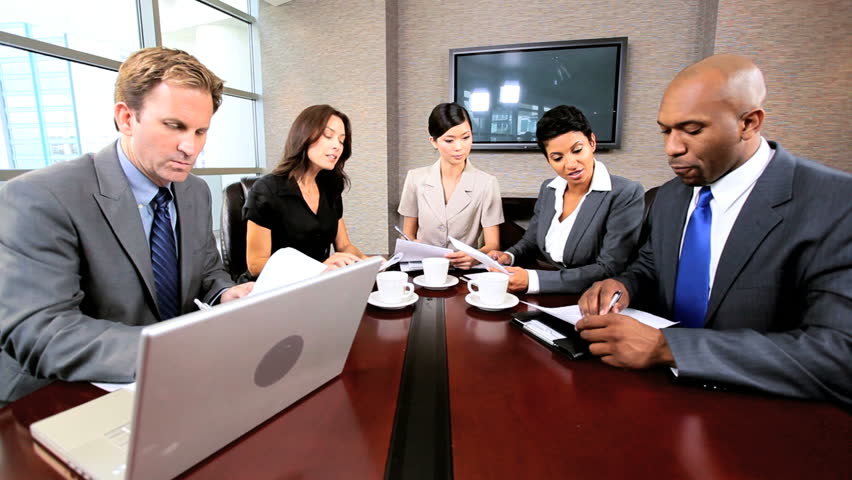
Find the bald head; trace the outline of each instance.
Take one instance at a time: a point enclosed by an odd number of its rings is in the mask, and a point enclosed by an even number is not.
[[[763,105],[766,89],[762,73],[749,59],[734,55],[714,55],[690,66],[678,73],[666,90],[660,106],[658,121],[666,142],[666,152],[669,156],[672,169],[686,183],[692,185],[705,185],[710,184],[737,168],[750,158],[760,145],[760,132],[764,116]]]
[[[670,84],[669,89],[681,87],[685,85],[698,84],[703,86],[705,94],[712,95],[729,104],[741,113],[758,108],[763,108],[763,104],[766,94],[766,88],[763,75],[757,66],[749,59],[738,55],[721,54],[708,57],[686,68],[679,73]]]

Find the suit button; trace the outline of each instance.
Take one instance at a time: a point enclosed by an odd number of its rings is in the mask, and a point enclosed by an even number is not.
[[[439,225],[438,228],[438,230],[443,232],[444,230],[445,232],[446,228],[444,225]]]

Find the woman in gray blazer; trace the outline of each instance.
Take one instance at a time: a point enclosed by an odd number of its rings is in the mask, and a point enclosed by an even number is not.
[[[538,144],[557,176],[542,183],[534,209],[534,215],[523,238],[505,252],[495,250],[488,253],[504,265],[530,264],[540,255],[557,270],[532,270],[516,267],[507,267],[513,274],[510,278],[509,289],[514,292],[541,293],[581,293],[594,282],[620,273],[626,266],[638,240],[644,206],[643,189],[639,183],[610,174],[604,164],[595,159],[596,138],[587,119],[577,107],[561,105],[546,112],[538,122],[536,135]]]

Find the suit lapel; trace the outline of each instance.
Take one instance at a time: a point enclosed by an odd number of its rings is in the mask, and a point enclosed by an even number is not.
[[[660,274],[660,281],[665,296],[664,305],[671,309],[673,303],[682,234],[687,221],[686,216],[693,194],[693,188],[685,185],[678,179],[674,179],[675,189],[673,201],[654,202],[652,209],[666,209],[661,215],[657,215],[653,218],[663,218],[662,222],[658,221],[652,225],[652,230],[658,230],[661,241],[661,257],[655,261],[660,262],[657,267]]]
[[[792,186],[794,162],[787,152],[776,146],[777,150],[773,158],[757,181],[741,210],[732,228],[721,254],[708,304],[707,319],[711,319],[739,274],[769,233],[784,219],[773,207],[792,199]]]
[[[155,289],[149,248],[135,198],[120,165],[115,151],[116,143],[112,143],[95,155],[94,164],[100,191],[93,195],[111,229],[143,280],[148,292],[148,296],[153,302]],[[155,306],[152,311],[157,312]]]
[[[544,198],[542,198],[542,207],[540,211],[540,217],[538,220],[536,236],[537,240],[537,244],[541,246],[540,248],[544,253],[544,247],[546,244],[546,236],[555,215],[555,193],[553,188],[546,187],[544,191]]]
[[[427,176],[424,182],[424,196],[426,203],[433,212],[434,217],[443,220],[446,218],[446,211],[443,190],[440,173],[440,160],[430,168]]]
[[[192,206],[189,201],[192,196],[191,188],[187,182],[173,182],[172,185],[175,196],[176,209],[178,213],[177,226],[179,251],[180,275],[181,282],[180,285],[181,293],[180,300],[182,305],[186,304],[189,299],[189,287],[191,282],[192,268],[192,262],[194,254],[191,248],[190,240],[193,236],[193,232],[190,232],[188,227],[192,222],[188,221],[192,218]]]
[[[570,264],[579,242],[591,224],[604,200],[608,192],[600,191],[591,191],[584,199],[565,244],[563,254],[563,263]]]
[[[476,171],[468,159],[465,168],[457,185],[454,192],[446,206],[446,213],[448,220],[461,212],[471,203],[476,180]]]

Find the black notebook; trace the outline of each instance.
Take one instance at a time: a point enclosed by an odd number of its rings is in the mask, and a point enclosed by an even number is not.
[[[511,323],[542,344],[572,359],[580,356],[588,352],[588,342],[582,339],[572,324],[538,310],[529,310],[531,311],[513,313]]]

